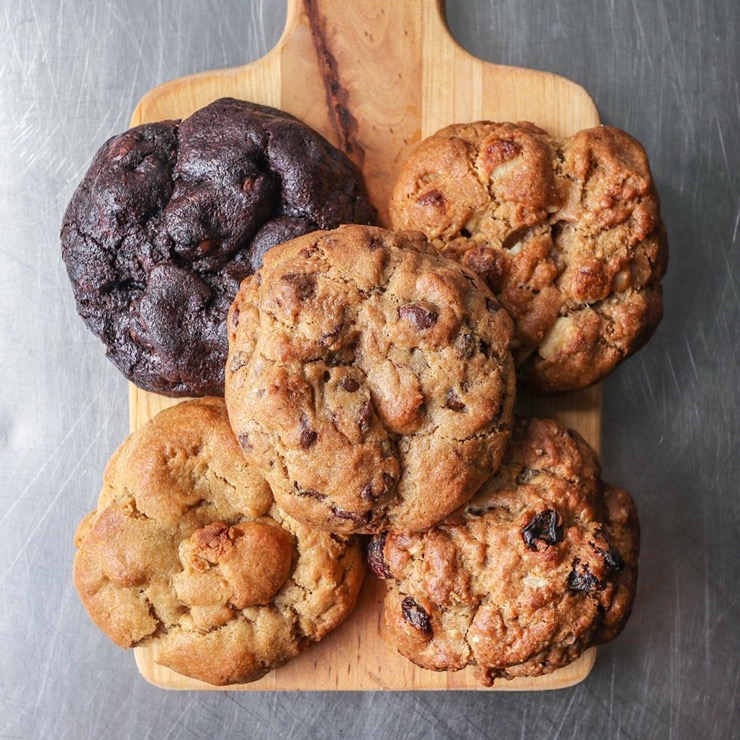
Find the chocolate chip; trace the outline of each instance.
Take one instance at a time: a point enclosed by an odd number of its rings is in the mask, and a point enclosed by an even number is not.
[[[346,391],[350,393],[354,393],[359,389],[359,385],[358,381],[353,378],[350,377],[342,379],[340,386]]]
[[[382,579],[392,578],[392,574],[386,561],[384,555],[384,549],[387,533],[383,533],[376,538],[371,540],[367,547],[367,555],[368,563],[371,569],[376,576]]]
[[[489,286],[494,293],[499,292],[502,288],[506,271],[506,259],[502,253],[497,250],[484,246],[480,246],[472,249],[465,253],[464,260],[464,264],[486,280]]]
[[[426,308],[419,304],[409,304],[399,308],[399,318],[408,320],[416,326],[416,328],[422,330],[430,328],[437,321],[439,314],[432,309]]]
[[[302,449],[307,449],[311,447],[316,441],[318,435],[316,431],[312,430],[303,430],[301,433],[301,437],[300,441]]]
[[[309,259],[313,256],[319,252],[317,245],[312,245],[312,246],[302,249],[300,253],[305,259]]]
[[[322,378],[325,383],[330,381],[331,376],[329,371],[324,371]]]
[[[405,620],[426,637],[431,637],[432,633],[432,628],[430,618],[427,612],[411,597],[405,597],[401,605]]]
[[[466,406],[457,395],[454,390],[450,390],[447,395],[446,402],[446,407],[454,411],[464,411],[466,408]]]
[[[563,540],[563,530],[562,526],[558,526],[558,515],[553,509],[546,509],[536,514],[522,530],[522,534],[526,547],[533,551],[537,550],[537,541],[541,541],[548,545],[554,545]]]
[[[250,442],[248,433],[243,433],[238,435],[238,439],[239,443],[243,450],[252,452],[253,448]]]
[[[293,286],[300,301],[301,300],[306,300],[314,295],[316,280],[315,276],[310,274],[294,273],[290,273],[282,276],[282,280]]]
[[[482,354],[483,354],[488,358],[490,358],[490,348],[489,344],[482,339],[479,339],[479,347]]]
[[[470,238],[472,235],[470,231],[466,228],[461,228],[459,234],[460,232],[460,236],[466,238]]]
[[[308,449],[316,442],[318,434],[315,430],[311,429],[306,416],[302,414],[300,421],[301,432],[300,439],[300,444],[303,449]]]
[[[600,587],[600,581],[590,572],[588,564],[584,564],[579,568],[581,561],[576,557],[573,565],[573,569],[568,576],[568,587],[573,591],[582,591],[588,593],[595,591]]]
[[[364,486],[361,491],[361,498],[366,501],[374,501],[378,498],[374,490],[372,482],[370,482]]]
[[[352,521],[361,525],[365,525],[369,523],[372,517],[372,512],[368,511],[363,514],[357,514],[346,510],[336,506],[332,506],[331,511],[334,517],[339,519]]]
[[[444,207],[446,200],[444,195],[438,189],[432,189],[423,194],[418,197],[416,203],[421,206],[431,206],[435,208],[440,208]]]
[[[304,497],[308,497],[313,498],[317,500],[324,500],[327,496],[313,489],[303,489],[299,488],[297,482],[294,481],[293,485],[296,495]]]
[[[370,401],[365,401],[361,407],[358,416],[358,425],[361,431],[365,432],[370,429],[373,413]]]

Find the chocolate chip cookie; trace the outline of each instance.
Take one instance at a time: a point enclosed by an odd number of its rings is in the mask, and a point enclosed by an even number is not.
[[[439,250],[483,276],[516,323],[512,348],[519,376],[532,390],[547,393],[581,390],[602,378],[650,339],[662,316],[661,280],[667,266],[668,248],[648,159],[643,147],[625,132],[605,126],[584,130],[562,141],[530,123],[478,122],[448,126],[422,142],[403,166],[392,193],[390,211],[393,228],[422,230]]]
[[[246,456],[269,480],[279,504],[296,519],[335,532],[373,532],[392,527],[415,531],[431,526],[468,500],[498,466],[510,431],[514,393],[513,363],[508,350],[512,321],[478,276],[470,270],[437,254],[420,233],[395,233],[374,227],[343,226],[336,230],[299,237],[268,252],[261,270],[243,283],[228,315],[229,351],[226,372],[226,399],[230,420]]]
[[[217,685],[254,681],[319,640],[348,616],[355,602],[364,573],[362,548],[355,539],[312,531],[277,508],[268,483],[245,461],[229,426],[223,399],[202,399],[183,403],[164,411],[126,440],[109,461],[97,509],[84,518],[77,530],[74,581],[80,597],[93,622],[122,648],[155,643],[155,661],[185,675]]]
[[[627,493],[601,480],[598,459],[579,435],[550,420],[517,419],[511,441],[499,472],[488,480],[463,510],[423,534],[385,533],[376,537],[368,547],[369,563],[376,574],[388,580],[385,608],[386,625],[399,651],[421,667],[434,670],[457,670],[475,664],[477,680],[489,687],[496,678],[544,675],[577,659],[587,647],[610,640],[620,632],[630,614],[636,586],[639,526],[633,501]]]
[[[108,356],[126,377],[143,389],[171,396],[222,395],[227,343],[225,325],[226,313],[241,280],[260,267],[265,252],[279,242],[318,229],[331,229],[342,223],[374,223],[375,213],[368,199],[360,173],[347,157],[312,129],[285,112],[243,101],[222,98],[184,120],[141,125],[109,140],[101,148],[67,208],[62,227],[62,253],[74,290],[78,311],[90,329],[106,344]]]

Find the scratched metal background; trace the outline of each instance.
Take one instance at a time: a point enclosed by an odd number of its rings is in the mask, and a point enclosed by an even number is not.
[[[71,586],[72,532],[95,498],[105,461],[127,432],[126,386],[76,315],[59,252],[57,232],[63,210],[96,148],[109,136],[124,129],[138,97],[158,83],[190,72],[240,64],[263,55],[278,38],[284,18],[282,3],[241,0],[105,0],[0,0],[0,621],[0,738],[184,737],[458,737],[738,738],[740,530],[740,416],[738,258],[740,131],[738,91],[740,6],[735,0],[607,1],[573,0],[448,0],[448,20],[455,35],[472,53],[489,60],[553,71],[577,80],[593,94],[605,122],[625,128],[642,140],[650,153],[671,238],[671,264],[665,285],[666,318],[651,344],[606,382],[603,453],[606,476],[632,490],[640,507],[644,536],[638,599],[632,620],[618,641],[601,650],[593,674],[577,688],[545,694],[407,693],[200,694],[159,692],[139,678],[133,660],[108,642],[88,621]]]

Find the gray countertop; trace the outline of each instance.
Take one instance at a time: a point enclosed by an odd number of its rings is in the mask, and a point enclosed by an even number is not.
[[[644,525],[640,580],[634,615],[621,637],[600,650],[592,675],[576,688],[546,693],[173,693],[154,689],[139,677],[132,656],[117,649],[88,620],[71,585],[74,528],[96,499],[105,462],[127,432],[127,387],[77,315],[59,250],[58,230],[63,210],[98,145],[124,128],[139,97],[156,84],[187,73],[241,64],[264,54],[277,41],[284,19],[283,3],[242,0],[163,0],[153,3],[118,0],[0,0],[0,251],[0,689],[0,738],[184,737],[539,737],[740,738],[738,707],[740,556],[740,340],[738,224],[740,220],[740,126],[738,93],[740,5],[734,0],[595,2],[587,0],[448,0],[448,21],[455,36],[469,51],[487,60],[553,71],[578,81],[593,95],[604,122],[627,129],[644,143],[650,155],[670,236],[671,262],[665,284],[665,319],[653,340],[604,383],[603,458],[605,477],[632,491]]]

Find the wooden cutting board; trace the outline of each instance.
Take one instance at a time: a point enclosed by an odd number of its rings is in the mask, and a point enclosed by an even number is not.
[[[158,87],[143,96],[132,117],[132,124],[185,117],[219,97],[231,96],[281,108],[299,117],[345,151],[362,170],[382,225],[388,225],[386,202],[400,163],[419,140],[447,124],[484,119],[503,121],[530,120],[560,137],[599,123],[596,107],[585,91],[575,83],[548,73],[486,63],[470,55],[454,41],[445,23],[443,0],[289,0],[286,27],[276,47],[262,59],[245,66],[184,77]],[[383,584],[368,576],[358,606],[350,619],[322,642],[259,681],[229,690],[360,690],[479,689],[470,669],[454,673],[436,673],[415,667],[384,642],[381,605]],[[598,451],[601,413],[601,391],[600,386],[581,393],[553,399],[519,398],[519,412],[553,417],[579,430]],[[596,657],[592,648],[576,663],[546,677],[495,682],[493,690],[536,690],[568,687],[586,678]],[[158,686],[173,689],[215,689],[157,665],[155,648],[136,649],[136,660],[143,677]],[[141,391],[130,385],[130,423],[133,431],[174,401]]]

